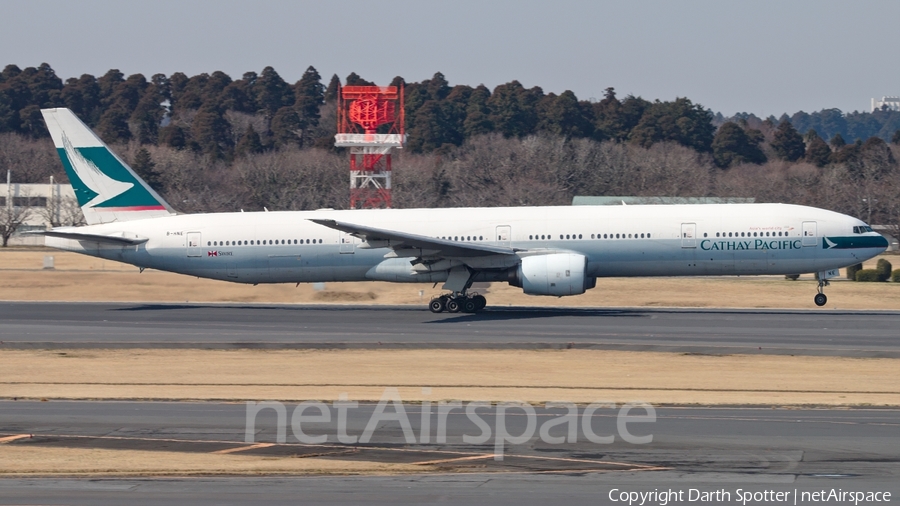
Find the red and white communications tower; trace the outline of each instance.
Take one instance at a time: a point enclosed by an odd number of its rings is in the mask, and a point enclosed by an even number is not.
[[[391,208],[391,153],[394,148],[402,148],[406,140],[404,129],[404,103],[403,88],[394,86],[344,86],[338,95],[336,147],[350,147],[350,208]]]

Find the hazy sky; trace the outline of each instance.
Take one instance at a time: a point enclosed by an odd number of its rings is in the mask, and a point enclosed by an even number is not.
[[[138,0],[20,1],[0,0],[0,65],[35,66],[47,61],[62,79],[88,73],[98,76],[115,67],[127,74],[225,72],[233,77],[271,65],[287,80],[293,82],[312,64],[327,81],[334,72],[343,78],[352,71],[383,85],[399,74],[411,82],[427,79],[440,70],[452,84],[495,86],[516,79],[528,87],[539,85],[547,92],[574,91],[579,98],[602,98],[604,88],[614,87],[621,98],[628,94],[667,101],[682,95],[726,115],[742,111],[763,115],[837,107],[846,111],[868,110],[870,98],[900,94],[900,66],[897,61],[900,9],[899,1],[654,1],[526,0],[370,1],[243,1]]]

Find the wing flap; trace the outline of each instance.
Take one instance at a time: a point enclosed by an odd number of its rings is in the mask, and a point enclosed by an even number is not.
[[[427,256],[462,258],[471,257],[483,257],[487,255],[515,255],[516,250],[512,248],[474,243],[462,243],[403,232],[347,223],[329,219],[311,219],[310,221],[326,227],[345,232],[361,238],[368,243],[382,247],[392,248],[400,256],[412,256],[403,251],[411,249],[422,250],[432,254]]]

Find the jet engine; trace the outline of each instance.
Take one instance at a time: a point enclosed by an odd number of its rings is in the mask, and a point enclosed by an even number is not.
[[[583,255],[571,253],[556,253],[544,255],[528,256],[522,259],[516,270],[509,272],[509,284],[523,288],[524,293],[531,295],[548,295],[557,296],[578,295],[595,286],[597,278],[585,276],[587,259]]]

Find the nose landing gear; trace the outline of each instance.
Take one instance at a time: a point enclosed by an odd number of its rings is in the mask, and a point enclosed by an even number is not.
[[[446,310],[447,312],[452,313],[464,312],[465,313],[475,313],[483,309],[486,305],[486,298],[479,294],[469,295],[462,293],[456,293],[441,295],[432,299],[429,304],[430,311],[434,313],[440,313]]]
[[[820,307],[824,306],[827,302],[827,297],[824,293],[824,287],[829,285],[828,281],[824,279],[819,279],[818,284],[817,293],[814,298],[814,303]]]

